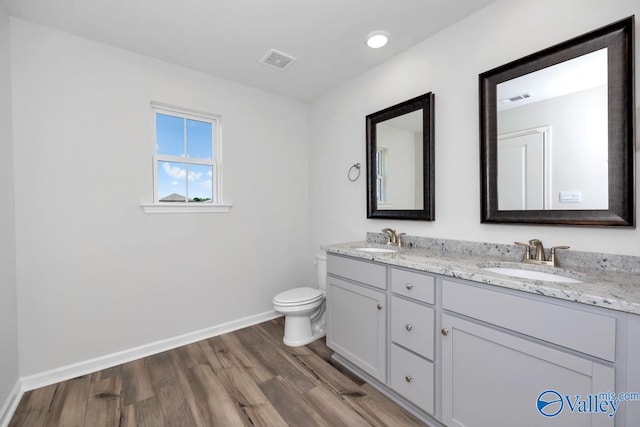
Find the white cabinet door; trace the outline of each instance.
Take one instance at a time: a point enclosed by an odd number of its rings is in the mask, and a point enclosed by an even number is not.
[[[384,292],[351,283],[329,276],[327,280],[327,345],[343,357],[353,363],[358,367],[383,383],[386,383],[386,298]]]
[[[609,416],[611,409],[607,404],[589,399],[590,395],[614,390],[614,368],[604,365],[491,328],[443,313],[442,320],[442,381],[443,423],[448,426],[481,427],[512,426],[524,427],[555,426],[613,426],[615,418]],[[589,413],[598,406],[604,413]]]

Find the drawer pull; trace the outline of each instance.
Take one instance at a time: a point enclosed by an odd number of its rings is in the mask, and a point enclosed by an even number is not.
[[[407,383],[411,383],[412,381],[412,377],[408,375],[406,377],[405,375],[405,380]]]
[[[414,287],[413,286],[411,283],[407,283],[406,285],[406,289],[409,290],[410,290]]]
[[[380,304],[377,304],[377,308],[378,310],[382,310],[383,307],[382,304],[378,303]]]
[[[449,332],[450,331],[446,328],[442,328],[441,333],[443,334],[441,335],[447,336]]]
[[[413,328],[413,326],[409,324],[408,323],[405,327],[407,331],[411,331]]]

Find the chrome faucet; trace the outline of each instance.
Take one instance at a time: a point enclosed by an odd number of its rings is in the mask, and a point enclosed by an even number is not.
[[[389,228],[385,228],[381,231],[387,235],[387,243],[393,245],[400,247],[402,246],[402,237],[407,233],[396,233],[396,230]]]
[[[542,265],[547,265],[557,267],[558,265],[556,254],[556,250],[561,249],[569,249],[569,246],[556,246],[551,248],[549,259],[545,260],[544,248],[541,240],[537,239],[531,239],[528,243],[518,242],[513,242],[516,244],[525,247],[525,254],[522,261],[524,263]],[[535,258],[532,258],[531,253],[531,248],[535,248]]]

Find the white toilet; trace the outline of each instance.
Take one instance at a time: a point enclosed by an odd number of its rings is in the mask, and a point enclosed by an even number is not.
[[[326,253],[316,255],[317,276],[319,288],[301,287],[281,292],[273,298],[274,311],[285,315],[285,328],[283,340],[284,344],[292,347],[305,345],[325,336],[326,332],[325,325],[325,300],[326,278]]]

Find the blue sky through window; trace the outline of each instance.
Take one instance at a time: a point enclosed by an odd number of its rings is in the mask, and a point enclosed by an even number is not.
[[[187,119],[186,121],[188,157],[204,159],[212,159],[212,139],[213,131],[212,124],[210,123]]]
[[[186,195],[190,201],[210,201],[214,199],[213,188],[213,179],[214,171],[212,165],[206,165],[189,163],[189,159],[206,160],[213,160],[213,146],[214,124],[156,112],[156,153],[162,155],[183,158],[185,162],[162,160],[158,160],[157,169],[158,201],[183,201]]]
[[[167,155],[180,157],[184,156],[184,118],[157,113],[156,116],[156,148],[157,154]]]

